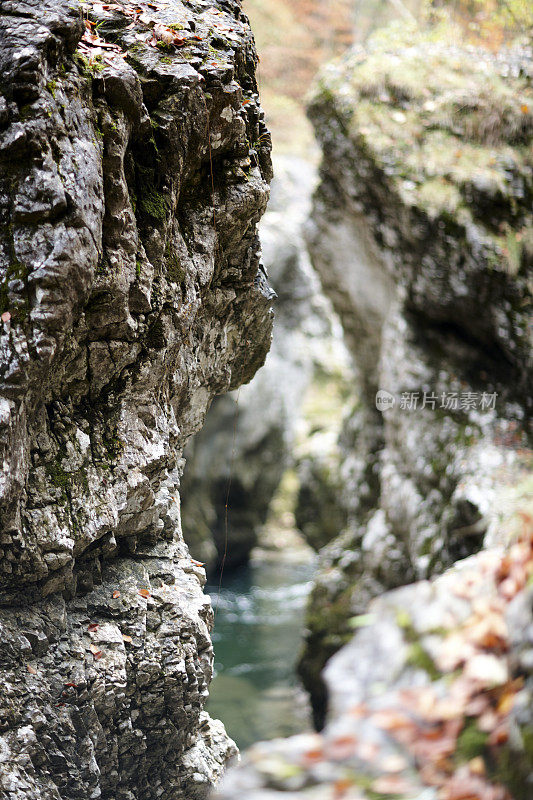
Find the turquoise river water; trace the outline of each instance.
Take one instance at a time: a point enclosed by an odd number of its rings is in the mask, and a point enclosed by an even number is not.
[[[309,729],[309,716],[304,692],[299,688],[294,669],[301,638],[305,605],[314,568],[313,563],[292,563],[257,561],[225,576],[219,596],[218,584],[208,584],[206,588],[216,612],[213,640],[215,652],[215,673],[207,709],[212,716],[223,721],[229,734],[242,749],[259,740],[291,735]]]

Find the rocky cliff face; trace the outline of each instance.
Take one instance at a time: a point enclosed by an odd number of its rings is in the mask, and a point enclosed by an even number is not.
[[[192,440],[186,451],[187,463],[182,484],[182,517],[184,534],[193,554],[213,567],[224,558],[225,566],[235,566],[245,561],[258,541],[275,493],[287,468],[296,464],[295,444],[307,393],[318,366],[332,361],[332,335],[329,309],[326,305],[316,276],[312,271],[303,239],[303,226],[310,212],[312,191],[316,182],[316,171],[307,161],[294,157],[281,156],[276,159],[269,207],[260,225],[263,259],[277,297],[275,301],[276,321],[271,349],[264,367],[251,384],[234,393],[216,399],[200,434]]]
[[[270,291],[259,268],[256,225],[266,206],[270,175],[269,140],[258,104],[253,39],[238,1],[137,4],[89,5],[3,1],[0,20],[0,271],[1,275],[0,446],[2,450],[0,583],[0,795],[24,800],[99,797],[124,800],[202,798],[235,749],[222,727],[202,712],[212,671],[211,608],[201,591],[205,572],[191,559],[181,534],[179,488],[182,450],[188,438],[199,429],[212,397],[249,380],[265,358],[271,335]]]
[[[308,237],[312,260],[338,313],[359,372],[359,401],[344,428],[339,468],[348,523],[321,555],[321,565],[309,608],[308,630],[300,671],[314,699],[317,724],[323,724],[326,696],[320,673],[325,661],[352,635],[345,621],[352,615],[364,612],[371,598],[387,589],[441,572],[458,559],[480,549],[498,511],[497,486],[517,479],[526,453],[528,403],[531,397],[531,298],[533,165],[530,154],[533,129],[530,53],[514,51],[496,58],[480,51],[464,51],[445,38],[394,31],[376,34],[365,49],[356,48],[323,72],[309,110],[323,148],[323,164]],[[384,390],[390,405],[376,408],[377,390]]]

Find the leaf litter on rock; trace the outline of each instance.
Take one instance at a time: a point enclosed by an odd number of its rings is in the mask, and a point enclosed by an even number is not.
[[[95,12],[101,15],[111,17],[111,12],[117,12],[126,16],[133,21],[126,28],[131,29],[138,25],[148,29],[145,35],[139,33],[135,34],[135,38],[154,48],[161,43],[165,46],[178,48],[186,45],[191,41],[203,41],[202,37],[196,34],[182,30],[178,31],[171,26],[154,17],[149,10],[162,11],[169,6],[165,3],[131,3],[123,2],[110,4],[94,3],[84,6],[88,11],[89,7]],[[86,28],[78,48],[83,54],[92,58],[101,57],[104,62],[112,64],[114,59],[127,57],[128,53],[117,44],[106,42],[95,29],[95,23],[86,17],[85,22]],[[102,51],[109,51],[105,56]]]

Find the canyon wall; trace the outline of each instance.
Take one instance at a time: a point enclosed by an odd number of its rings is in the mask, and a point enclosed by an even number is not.
[[[269,206],[259,226],[263,260],[276,296],[276,321],[271,349],[264,366],[251,384],[233,393],[216,399],[211,408],[201,433],[192,440],[186,451],[187,462],[182,483],[182,516],[184,535],[194,555],[206,562],[211,571],[224,559],[227,568],[247,562],[252,549],[258,542],[274,496],[286,469],[294,463],[296,431],[302,415],[302,406],[317,364],[324,360],[331,334],[330,323],[316,275],[312,271],[303,239],[303,225],[310,211],[311,196],[316,180],[316,171],[309,163],[296,157],[280,156],[276,159]]]
[[[242,767],[229,771],[217,796],[224,800],[371,800],[402,798],[406,800],[526,800],[533,784],[532,650],[533,507],[530,440],[532,354],[533,176],[532,53],[527,47],[496,54],[461,46],[447,32],[422,33],[406,24],[380,32],[322,71],[309,110],[323,151],[321,177],[307,234],[312,261],[339,316],[358,371],[358,393],[339,440],[337,464],[330,465],[327,486],[336,485],[346,521],[320,551],[318,572],[311,595],[299,670],[313,702],[316,727],[323,731],[256,745],[244,756]],[[329,513],[321,526],[320,492],[310,483],[311,518],[326,532]]]
[[[403,26],[375,34],[364,49],[358,47],[323,70],[309,109],[323,152],[321,178],[307,235],[312,261],[339,316],[359,374],[357,401],[343,428],[338,471],[347,524],[324,550],[309,609],[307,634],[299,671],[313,698],[317,724],[322,724],[327,699],[320,676],[324,663],[351,635],[346,620],[365,610],[371,598],[388,589],[438,573],[482,547],[497,511],[498,486],[519,480],[526,450],[531,397],[531,268],[533,261],[532,204],[533,195],[531,54],[525,49],[496,55],[457,47],[452,34],[427,36]]]
[[[0,271],[1,275],[0,446],[2,451],[0,561],[0,795],[11,800],[201,798],[216,780],[235,748],[222,727],[203,712],[212,670],[211,607],[201,590],[206,573],[190,556],[181,534],[179,489],[184,443],[200,428],[212,397],[249,381],[264,360],[272,338],[271,291],[259,266],[257,224],[266,206],[271,175],[270,142],[258,103],[254,41],[239,1],[109,5],[27,1],[1,3],[0,30]]]

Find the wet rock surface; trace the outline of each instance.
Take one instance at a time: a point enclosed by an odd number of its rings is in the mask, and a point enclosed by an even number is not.
[[[393,29],[373,35],[366,48],[357,48],[323,70],[309,109],[323,150],[321,177],[307,236],[312,260],[339,316],[359,374],[357,404],[344,424],[336,472],[328,481],[340,485],[346,523],[321,554],[321,562],[308,613],[308,629],[299,671],[313,699],[317,726],[323,724],[327,698],[320,671],[329,657],[352,637],[346,620],[365,611],[371,598],[391,588],[442,572],[457,560],[480,550],[497,511],[498,487],[516,481],[524,453],[527,461],[529,403],[531,396],[531,256],[533,178],[530,52],[515,51],[497,56],[460,48],[447,39]],[[390,403],[378,409],[379,389]]]
[[[0,794],[11,800],[203,798],[236,749],[222,727],[203,712],[212,670],[211,607],[201,592],[206,573],[191,560],[181,533],[179,488],[184,444],[200,427],[212,397],[249,380],[265,359],[271,336],[271,294],[259,265],[256,225],[266,206],[271,171],[268,138],[258,103],[253,38],[238,2],[174,2],[138,13],[128,4],[89,7],[51,2],[2,2],[0,21],[0,212],[1,332],[0,341],[0,447],[2,451],[0,561]]]

